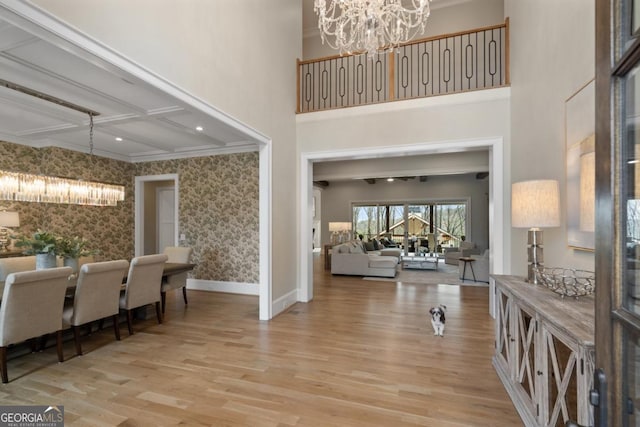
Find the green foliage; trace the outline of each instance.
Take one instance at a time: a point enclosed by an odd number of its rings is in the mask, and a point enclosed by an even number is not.
[[[89,249],[87,240],[78,236],[72,237],[65,237],[58,239],[56,253],[65,258],[77,259],[81,257],[91,256],[97,254],[96,250]]]
[[[23,253],[27,255],[44,254],[56,254],[58,238],[54,234],[40,230],[39,230],[34,233],[32,237],[24,236],[20,237],[14,245],[18,247],[25,248]]]
[[[44,254],[51,254],[74,259],[94,255],[99,252],[89,248],[89,242],[85,239],[79,236],[69,237],[59,237],[51,233],[39,230],[33,234],[33,237],[25,236],[21,236],[15,244],[18,247],[24,248],[23,253],[27,255]]]

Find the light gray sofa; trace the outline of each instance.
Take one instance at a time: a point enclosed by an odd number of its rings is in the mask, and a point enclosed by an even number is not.
[[[395,277],[396,275],[399,256],[390,256],[366,253],[360,241],[353,241],[332,247],[331,264],[331,273],[334,274],[384,277]]]

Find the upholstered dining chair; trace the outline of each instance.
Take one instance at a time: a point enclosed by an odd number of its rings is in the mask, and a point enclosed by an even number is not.
[[[188,303],[187,298],[186,285],[188,274],[185,272],[169,276],[163,281],[161,289],[162,313],[165,313],[166,297],[166,292],[168,291],[182,288],[183,298],[186,306]],[[167,247],[164,249],[164,253],[168,256],[167,262],[172,263],[189,263],[191,255],[193,251],[191,247]]]
[[[160,294],[164,265],[168,258],[165,254],[150,255],[140,256],[132,259],[129,268],[125,290],[120,299],[119,307],[127,312],[127,323],[129,334],[133,334],[132,322],[133,318],[133,309],[151,304],[155,304],[156,312],[158,323],[162,324],[162,314],[160,308]]]
[[[0,366],[3,384],[8,382],[7,361],[7,346],[52,333],[56,332],[58,361],[63,362],[62,339],[62,315],[66,289],[69,283],[68,279],[73,272],[69,266],[49,269],[11,273],[6,279],[0,311]]]
[[[63,325],[65,329],[71,327],[74,335],[76,354],[82,356],[79,327],[88,323],[110,317],[112,318],[116,340],[120,340],[119,321],[119,302],[121,287],[129,266],[128,261],[124,260],[110,261],[84,264],[80,269],[74,296],[73,305],[64,309],[63,314]]]

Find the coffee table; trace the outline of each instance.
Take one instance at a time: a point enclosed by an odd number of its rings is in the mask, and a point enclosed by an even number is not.
[[[402,256],[401,260],[402,268],[405,269],[435,270],[438,270],[438,265],[440,258],[436,256]]]

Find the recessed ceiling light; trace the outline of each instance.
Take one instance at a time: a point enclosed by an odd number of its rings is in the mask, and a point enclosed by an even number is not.
[[[387,182],[393,182],[394,180],[394,178],[387,178]]]
[[[197,125],[196,130],[200,132],[203,131],[203,127],[202,126],[198,126]]]
[[[124,140],[120,137],[116,137],[115,139],[117,142],[121,142]]]

